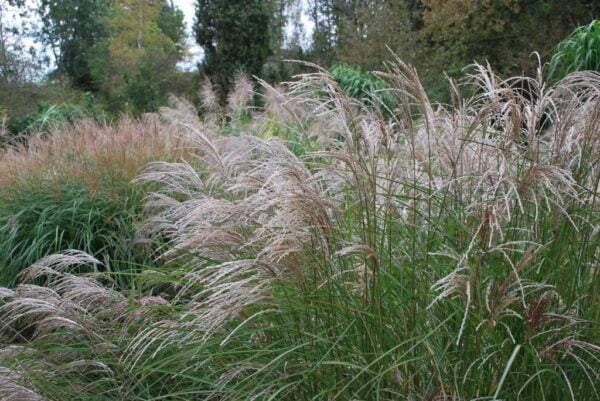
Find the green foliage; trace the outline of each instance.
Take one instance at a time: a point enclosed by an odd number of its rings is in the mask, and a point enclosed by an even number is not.
[[[600,16],[600,2],[588,0],[573,0],[565,8],[563,0],[546,0],[527,2],[516,0],[488,1],[454,0],[405,0],[391,1],[383,0],[361,1],[333,0],[310,1],[309,15],[315,27],[312,39],[311,57],[326,66],[341,62],[359,66],[369,70],[382,70],[385,61],[392,59],[391,50],[416,66],[430,94],[435,95],[435,100],[445,102],[450,101],[450,94],[447,89],[445,73],[453,78],[461,77],[464,66],[475,61],[482,63],[489,62],[493,68],[504,76],[526,73],[532,76],[537,66],[537,58],[530,56],[536,51],[544,58],[555,45],[577,26]]]
[[[175,79],[177,62],[181,59],[184,49],[184,28],[183,15],[179,9],[169,6],[166,0],[151,2],[141,2],[134,0],[120,0],[115,3],[106,23],[109,35],[96,46],[93,61],[92,75],[99,86],[99,94],[109,112],[116,114],[124,112],[131,112],[137,115],[144,112],[154,111],[163,104],[169,91],[172,87],[169,82]]]
[[[159,79],[155,74],[148,62],[143,62],[133,77],[126,77],[125,95],[127,100],[131,104],[133,112],[138,115],[144,112],[155,112],[164,102],[164,97],[161,96],[159,84]]]
[[[105,23],[105,18],[110,8],[110,0],[40,0],[38,11],[42,19],[43,25],[40,34],[44,43],[53,47],[57,55],[57,64],[60,71],[68,75],[73,80],[73,84],[78,88],[86,90],[93,90],[97,89],[91,73],[90,58],[96,44],[108,35]]]
[[[67,103],[56,105],[52,105],[42,101],[38,106],[38,112],[14,117],[9,121],[8,128],[13,135],[18,135],[29,132],[45,132],[53,126],[65,122],[72,122],[78,119],[92,116],[89,112],[93,109],[74,104]],[[93,103],[88,103],[88,106],[93,107]]]
[[[28,114],[11,118],[8,123],[7,127],[9,132],[13,135],[18,135],[27,132],[29,128],[33,126],[36,119],[36,114]]]
[[[0,195],[0,283],[5,286],[14,284],[17,273],[43,256],[69,249],[82,249],[102,260],[109,270],[122,270],[138,262],[147,261],[147,257],[135,252],[132,246],[135,217],[141,214],[142,194],[140,190],[129,186],[128,182],[108,177],[102,186],[93,191],[84,183],[75,181],[55,182],[43,182],[35,179],[23,186],[3,188]]]
[[[227,1],[229,0],[198,0],[196,11],[196,22],[194,29],[197,43],[204,49],[205,55],[203,70],[219,88],[221,103],[224,104],[231,84],[231,78],[238,72],[260,76],[265,62],[272,52],[270,34],[270,16],[264,0]]]
[[[558,79],[562,78],[571,72],[577,71],[590,70],[600,72],[600,20],[594,20],[588,25],[577,28],[569,37],[560,42],[554,50],[552,58],[550,62],[549,71],[550,76],[554,79]]]
[[[352,97],[361,100],[366,99],[375,100],[380,102],[387,107],[393,107],[394,102],[392,97],[389,92],[389,86],[383,81],[370,72],[366,72],[357,67],[342,64],[338,64],[330,70],[331,75],[345,92]]]
[[[173,43],[181,45],[185,38],[185,28],[184,15],[182,11],[176,7],[172,7],[165,2],[156,22],[158,27],[166,36],[170,38]]]

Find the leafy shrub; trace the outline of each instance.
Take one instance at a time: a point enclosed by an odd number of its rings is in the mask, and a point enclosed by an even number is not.
[[[21,116],[13,117],[9,123],[8,127],[11,133],[16,136],[28,132],[46,132],[54,125],[66,122],[71,122],[90,116],[87,110],[82,106],[75,104],[66,103],[58,105],[51,105],[45,102],[39,104],[37,112]]]
[[[338,64],[331,69],[330,73],[333,78],[348,95],[356,99],[373,99],[374,97],[383,104],[388,107],[392,106],[393,100],[389,93],[389,87],[385,82],[378,78],[373,73],[362,71],[360,68],[342,64]]]
[[[553,53],[549,68],[550,76],[555,79],[559,79],[565,76],[570,72],[588,70],[596,71],[600,72],[600,20],[594,20],[588,25],[577,28],[570,36],[558,44]]]
[[[8,126],[9,131],[13,137],[23,133],[28,131],[29,128],[33,126],[36,118],[36,114],[31,113],[26,115],[16,116],[10,119]]]
[[[160,80],[158,76],[152,71],[151,66],[147,61],[140,64],[139,71],[131,77],[126,78],[125,98],[127,102],[131,104],[133,112],[137,115],[146,112],[156,112],[159,108],[164,103],[164,99],[161,95],[159,86]]]

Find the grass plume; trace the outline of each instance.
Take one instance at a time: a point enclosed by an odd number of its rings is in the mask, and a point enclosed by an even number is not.
[[[398,59],[378,76],[388,84],[386,102],[352,99],[326,71],[319,69],[277,89],[264,84],[265,112],[252,109],[244,95],[253,91],[241,80],[234,104],[246,117],[199,118],[191,104],[177,100],[161,113],[166,133],[191,147],[181,160],[162,160],[149,164],[134,182],[152,189],[146,198],[146,217],[137,234],[159,246],[157,265],[132,275],[129,288],[118,287],[114,274],[84,273],[80,264],[98,263],[83,254],[69,253],[34,264],[19,277],[26,282],[13,289],[0,289],[0,311],[5,314],[7,345],[26,337],[27,348],[0,363],[27,381],[19,384],[50,399],[355,400],[464,400],[487,399],[542,400],[597,400],[600,350],[597,322],[600,316],[598,253],[598,191],[599,187],[600,75],[578,72],[551,86],[544,81],[541,69],[536,78],[524,78],[536,95],[527,94],[480,64],[461,83],[451,83],[457,101],[452,105],[431,104],[415,69]],[[207,83],[205,108],[212,111]],[[539,124],[551,115],[552,125]]]

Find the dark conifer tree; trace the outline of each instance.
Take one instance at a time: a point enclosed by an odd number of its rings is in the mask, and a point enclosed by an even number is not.
[[[241,71],[253,75],[260,76],[265,62],[272,52],[270,32],[271,16],[264,0],[197,0],[196,19],[194,29],[197,43],[204,49],[205,56],[202,68],[218,87],[221,93],[221,100],[225,99],[226,94],[236,72]]]

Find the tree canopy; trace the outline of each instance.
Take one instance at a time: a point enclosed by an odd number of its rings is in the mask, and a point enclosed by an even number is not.
[[[539,59],[531,55],[538,51],[542,62],[550,62],[558,43],[580,26],[588,26],[600,17],[600,3],[596,0],[571,0],[567,8],[563,0],[497,0],[195,0],[195,21],[187,32],[183,13],[172,0],[0,0],[0,65],[1,105],[20,95],[22,101],[12,101],[10,115],[33,111],[42,100],[51,103],[68,98],[80,103],[92,99],[111,115],[126,112],[138,114],[159,109],[171,92],[195,99],[199,82],[206,76],[212,80],[223,103],[237,73],[242,72],[275,83],[286,80],[308,67],[284,62],[289,59],[318,63],[329,70],[340,65],[349,66],[336,71],[357,71],[380,70],[395,54],[416,67],[431,97],[438,101],[449,101],[445,76],[458,77],[464,67],[474,62],[487,63],[502,76],[534,73]],[[560,74],[595,63],[583,63],[579,59],[600,53],[596,48],[595,27],[589,36],[583,29],[561,46],[562,58],[554,58],[553,69]],[[28,34],[5,9],[19,7],[19,13],[40,16]],[[195,60],[186,59],[188,39],[194,39],[204,52]],[[32,38],[44,46],[39,53],[29,52]],[[41,68],[45,57],[51,68]],[[55,57],[47,57],[49,49]]]
[[[204,49],[203,71],[213,79],[219,88],[223,99],[227,92],[232,78],[236,72],[241,71],[253,75],[259,75],[268,56],[272,53],[271,44],[270,16],[265,0],[198,0],[196,11],[196,22],[194,29],[197,43]]]
[[[110,0],[41,0],[38,11],[42,19],[43,24],[40,34],[43,42],[51,47],[54,52],[58,69],[72,78],[74,85],[79,88],[86,90],[95,90],[94,80],[91,73],[90,54],[98,43],[109,35],[105,21],[110,9]]]
[[[118,108],[124,103],[128,104],[134,112],[148,111],[157,109],[161,96],[165,95],[163,88],[165,82],[172,78],[177,63],[181,58],[183,50],[182,43],[184,36],[183,16],[180,10],[173,7],[164,0],[148,2],[136,0],[117,0],[107,20],[106,27],[108,31],[107,37],[97,44],[94,52],[92,74],[102,94],[109,103],[109,107]]]

